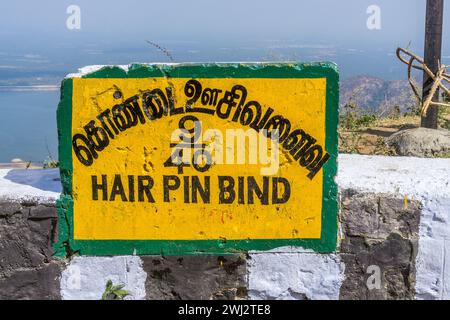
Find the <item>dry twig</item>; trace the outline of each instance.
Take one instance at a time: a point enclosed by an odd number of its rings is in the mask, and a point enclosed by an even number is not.
[[[432,101],[434,95],[439,88],[443,90],[446,94],[450,96],[450,90],[444,85],[444,81],[450,84],[450,74],[447,70],[447,66],[439,63],[439,68],[435,75],[424,62],[423,58],[416,55],[403,48],[397,48],[396,54],[400,61],[408,65],[408,80],[411,87],[415,95],[420,102],[422,106],[421,111],[422,115],[426,115],[428,108],[433,105],[438,106],[450,107],[450,103],[445,103]],[[419,90],[413,80],[412,75],[412,69],[422,70],[433,80],[433,84],[429,93],[423,101],[419,93]],[[403,57],[403,55],[407,57]]]

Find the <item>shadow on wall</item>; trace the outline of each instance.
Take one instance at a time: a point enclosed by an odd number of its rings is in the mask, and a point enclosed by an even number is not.
[[[32,170],[13,169],[8,172],[4,178],[5,179],[18,184],[26,185],[45,191],[57,192],[60,193],[62,189],[61,185],[59,169]]]

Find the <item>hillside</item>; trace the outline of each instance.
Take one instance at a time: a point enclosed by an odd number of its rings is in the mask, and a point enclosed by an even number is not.
[[[413,94],[408,82],[404,80],[387,81],[379,78],[368,76],[356,76],[342,81],[340,87],[340,102],[341,112],[345,105],[350,103],[357,106],[362,112],[374,114],[380,117],[385,117],[395,113],[402,113],[409,112],[414,109],[417,104],[417,100]]]

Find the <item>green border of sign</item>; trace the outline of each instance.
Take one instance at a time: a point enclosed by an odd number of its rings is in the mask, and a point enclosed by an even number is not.
[[[107,66],[81,77],[86,78],[145,78],[156,77],[187,78],[327,78],[326,99],[326,142],[325,147],[330,156],[323,168],[322,234],[320,239],[291,239],[213,240],[73,240],[73,201],[71,197],[72,191],[72,155],[71,144],[72,99],[73,81],[70,77],[62,80],[61,97],[57,112],[60,169],[63,192],[57,203],[59,219],[58,235],[59,241],[54,246],[56,256],[65,256],[74,254],[91,255],[160,254],[165,255],[208,254],[233,254],[250,250],[268,250],[283,246],[297,246],[323,253],[336,251],[337,235],[337,214],[338,210],[337,187],[334,178],[337,172],[337,137],[339,90],[339,77],[337,64],[327,63],[229,63],[203,64],[131,64],[127,70],[116,66]]]

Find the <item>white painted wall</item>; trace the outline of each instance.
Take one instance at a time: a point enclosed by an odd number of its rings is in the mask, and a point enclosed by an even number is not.
[[[366,156],[356,155],[339,155],[339,170],[337,180],[340,189],[352,188],[361,192],[389,193],[403,199],[405,195],[410,199],[419,200],[423,206],[419,230],[419,242],[418,255],[416,261],[416,298],[421,299],[450,299],[450,159],[402,157]]]
[[[145,298],[145,283],[147,275],[142,266],[142,260],[137,256],[117,256],[113,257],[76,257],[70,262],[62,273],[61,278],[61,297],[66,300],[100,300],[105,290],[108,279],[112,281],[114,285],[124,285],[123,289],[128,291],[130,295],[124,299],[140,300]]]
[[[39,203],[53,203],[58,199],[62,190],[59,173],[59,169],[38,170],[14,169],[0,169],[0,201],[10,201],[14,202],[19,201],[35,201]]]
[[[247,263],[249,288],[248,293],[250,299],[286,299],[290,300],[303,299],[330,299],[335,300],[339,298],[339,293],[341,285],[344,279],[344,274],[345,266],[338,255],[334,254],[318,254],[311,251],[293,247],[283,247],[272,250],[263,252],[254,251],[249,252],[250,258]]]

